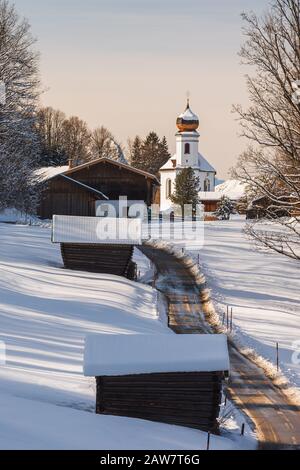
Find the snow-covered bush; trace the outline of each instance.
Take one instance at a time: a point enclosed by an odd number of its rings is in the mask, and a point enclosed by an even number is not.
[[[230,219],[230,215],[234,213],[234,207],[230,199],[226,196],[222,196],[222,197],[218,205],[218,208],[215,214],[220,220],[228,220]]]

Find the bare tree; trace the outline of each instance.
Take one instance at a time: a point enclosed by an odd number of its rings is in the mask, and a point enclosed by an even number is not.
[[[67,159],[66,152],[64,148],[64,124],[66,117],[64,113],[51,107],[40,108],[37,114],[37,128],[41,144],[41,151],[40,166],[49,166],[53,165],[56,166],[67,164]]]
[[[242,133],[251,143],[247,151],[241,156],[233,175],[247,183],[253,196],[264,197],[268,202],[265,212],[266,218],[276,223],[276,226],[271,224],[270,229],[261,230],[260,224],[254,223],[248,225],[246,230],[259,244],[277,252],[295,259],[300,259],[300,108],[293,98],[294,90],[294,82],[300,78],[300,7],[299,0],[274,0],[269,10],[261,19],[253,13],[249,14],[244,13],[243,18],[245,22],[244,33],[246,41],[240,53],[244,63],[254,67],[256,73],[254,77],[246,76],[251,105],[246,111],[239,106],[235,107],[242,127]]]
[[[103,126],[95,129],[92,133],[91,140],[92,140],[91,147],[92,159],[104,158],[105,157],[114,160],[119,161],[122,163],[126,163],[123,150],[121,144],[117,141],[113,135],[108,129]]]
[[[14,206],[22,210],[33,211],[35,202],[32,173],[37,164],[39,156],[39,148],[37,135],[35,130],[36,110],[39,93],[38,55],[34,49],[35,41],[31,34],[28,22],[20,17],[13,6],[7,0],[0,0],[0,79],[5,87],[5,101],[0,104],[0,208]]]
[[[74,166],[79,165],[88,161],[91,159],[90,147],[91,143],[91,135],[87,125],[85,122],[77,117],[73,116],[63,122],[63,141],[64,149],[68,158],[68,159],[72,160]]]

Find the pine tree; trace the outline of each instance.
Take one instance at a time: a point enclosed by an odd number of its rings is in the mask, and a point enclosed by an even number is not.
[[[159,163],[160,164],[159,169],[171,158],[171,154],[170,154],[168,145],[167,140],[165,136],[164,135],[161,141],[161,150],[159,160],[160,160]]]
[[[222,196],[222,197],[218,205],[218,208],[215,214],[220,220],[228,220],[230,219],[230,215],[234,213],[234,207],[230,199],[226,196]]]
[[[159,164],[157,163],[159,158],[160,144],[160,140],[157,134],[152,131],[148,135],[143,143],[141,151],[141,161],[140,168],[152,174],[156,174],[159,168]]]
[[[185,168],[180,171],[176,177],[175,182],[175,187],[173,195],[172,194],[170,198],[172,203],[180,206],[183,211],[185,205],[192,205],[195,210],[196,205],[200,203],[199,196],[199,186],[200,182],[193,169],[191,168]]]
[[[134,167],[140,169],[142,148],[142,141],[140,137],[138,136],[136,136],[132,143],[130,150],[130,164]]]
[[[150,173],[154,175],[158,175],[160,169],[166,162],[171,156],[169,152],[166,138],[164,136],[161,141],[159,137],[154,131],[150,132],[142,143],[140,138],[136,137],[132,147],[132,166],[141,169]]]

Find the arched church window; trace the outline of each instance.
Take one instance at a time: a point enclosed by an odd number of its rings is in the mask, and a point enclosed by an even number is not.
[[[166,184],[166,196],[168,200],[172,194],[172,183],[171,179],[167,179]]]
[[[211,188],[211,184],[209,179],[207,179],[209,178],[205,179],[204,184],[204,191],[206,192],[210,192]]]
[[[190,154],[190,145],[191,144],[187,143],[185,145],[185,154]]]

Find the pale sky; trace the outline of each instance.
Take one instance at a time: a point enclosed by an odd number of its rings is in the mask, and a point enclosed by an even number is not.
[[[247,70],[240,65],[240,59],[237,54],[242,41],[240,13],[245,10],[263,11],[268,4],[266,0],[55,0],[14,0],[17,10],[30,21],[41,57],[41,75],[45,91],[41,103],[63,110],[67,115],[77,115],[86,121],[91,128],[102,125],[109,128],[122,143],[126,144],[127,138],[138,134],[142,136],[154,129],[160,135],[166,135],[171,151],[175,148],[176,117],[184,110],[188,89],[191,97],[191,108],[200,117],[200,151],[216,167],[219,178],[225,178],[246,144],[238,136],[239,129],[231,110],[233,103],[247,104],[244,74]]]

